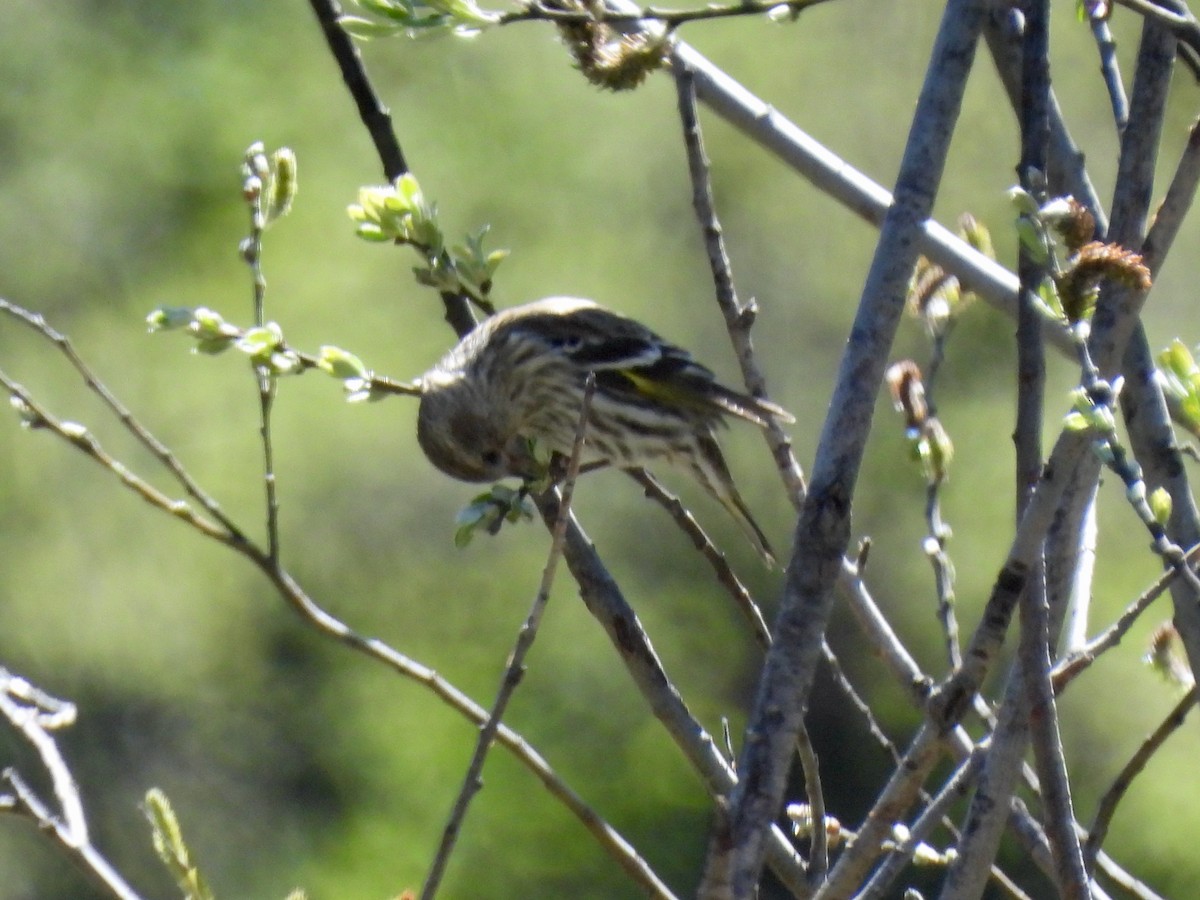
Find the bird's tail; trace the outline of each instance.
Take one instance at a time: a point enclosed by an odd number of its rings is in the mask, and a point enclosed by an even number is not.
[[[778,564],[775,554],[761,528],[756,522],[742,499],[734,487],[730,483],[728,495],[724,495],[714,492],[714,494],[734,517],[769,569],[777,568]]]
[[[697,438],[699,454],[693,461],[694,475],[704,488],[724,506],[741,527],[746,536],[769,568],[776,568],[778,564],[775,554],[765,534],[754,518],[737,489],[715,438],[710,434],[699,434]]]
[[[707,388],[708,401],[726,413],[751,422],[766,429],[773,421],[783,424],[795,423],[795,418],[783,408],[763,398],[755,397],[732,390],[714,381]]]

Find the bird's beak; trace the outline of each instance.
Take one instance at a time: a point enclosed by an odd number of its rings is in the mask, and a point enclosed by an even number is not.
[[[537,480],[545,475],[545,466],[538,462],[532,451],[529,441],[521,436],[514,436],[507,444],[504,455],[505,468],[511,475],[528,480]]]

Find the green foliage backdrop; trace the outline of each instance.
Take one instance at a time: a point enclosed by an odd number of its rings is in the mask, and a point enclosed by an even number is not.
[[[252,140],[297,151],[301,186],[294,215],[267,236],[268,311],[296,346],[342,345],[397,379],[421,373],[453,340],[434,295],[411,280],[409,254],[358,242],[344,211],[360,184],[381,182],[378,165],[304,3],[4,2],[0,18],[0,295],[45,314],[241,523],[262,521],[255,386],[241,362],[192,356],[181,339],[146,335],[142,317],[159,304],[209,306],[248,322],[251,285],[235,248],[246,227],[236,171]],[[150,785],[166,790],[219,897],[279,897],[301,885],[315,898],[383,898],[420,882],[472,747],[474,729],[421,690],[312,635],[245,562],[153,513],[80,455],[16,426],[0,426],[0,662],[80,706],[80,722],[64,738],[102,848],[151,896],[171,896],[137,805]],[[511,248],[494,295],[503,306],[555,293],[591,296],[692,347],[726,378],[734,373],[692,212],[671,81],[658,76],[634,94],[608,95],[584,84],[549,28],[529,23],[467,41],[379,41],[363,48],[414,170],[455,234],[490,221],[494,244]],[[541,527],[519,527],[455,550],[452,516],[475,492],[436,474],[416,448],[412,401],[347,406],[331,380],[311,376],[283,383],[275,422],[285,562],[315,597],[359,630],[393,642],[486,703],[535,588],[549,540]],[[508,719],[684,893],[694,888],[709,823],[709,800],[642,703],[564,576]],[[799,460],[808,462],[875,234],[719,121],[704,124],[739,291],[762,305],[756,336],[776,400],[795,413]],[[883,185],[893,178],[939,10],[931,5],[840,0],[785,26],[750,20],[694,25],[683,33],[713,60]],[[698,717],[716,734],[723,715],[739,735],[759,654],[724,595],[698,571],[685,538],[621,475],[602,472],[581,483],[576,506]],[[997,442],[1013,412],[1011,323],[980,306],[953,335],[939,401],[960,460],[944,496],[964,622],[972,623],[998,565],[1011,521],[1011,447]],[[496,751],[449,873],[446,897],[633,897],[629,883],[523,769]],[[887,611],[928,668],[941,668],[931,577],[921,553],[923,485],[905,455],[899,420],[881,403],[854,531],[874,538],[870,567]],[[1149,621],[1061,709],[1081,795],[1092,797],[1177,698],[1140,664]],[[1182,898],[1199,877],[1191,809],[1176,805],[1194,757],[1186,733],[1163,753],[1116,820],[1111,844],[1157,890]],[[1005,261],[1015,256],[1005,198],[1019,148],[999,83],[983,65],[973,81],[938,214],[947,224],[966,208],[990,224]],[[1057,20],[1056,88],[1106,195],[1117,143],[1089,37],[1064,8]],[[66,417],[81,420],[132,466],[149,464],[45,345],[0,322],[0,365]],[[814,735],[831,783],[830,812],[853,822],[887,763],[817,687]],[[90,897],[92,888],[34,831],[16,819],[0,822],[0,900]],[[792,516],[755,434],[731,433],[729,455],[750,504],[777,544],[786,546]],[[1108,618],[1157,573],[1138,538],[1101,547],[1096,608]],[[1188,327],[1194,280],[1182,254],[1161,275],[1146,320],[1156,347]],[[717,506],[675,481],[771,612],[780,576],[763,571]],[[843,658],[864,693],[886,700],[893,689],[872,659]],[[1181,81],[1164,159],[1177,154],[1197,88]],[[1102,521],[1114,535],[1138,530],[1116,488],[1105,489]],[[1053,370],[1050,403],[1065,408],[1070,369]],[[899,348],[922,360],[925,341],[912,323]],[[916,715],[896,696],[888,722],[899,731]],[[1137,23],[1118,12],[1113,27],[1133,46]],[[4,734],[1,757],[24,760],[18,741]],[[853,627],[837,618],[830,635],[835,649]],[[1147,827],[1171,807],[1173,828]]]

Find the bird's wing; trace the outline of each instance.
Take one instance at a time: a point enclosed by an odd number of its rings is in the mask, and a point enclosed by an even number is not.
[[[765,426],[770,420],[791,421],[789,414],[773,404],[736,392],[720,384],[711,370],[694,360],[688,351],[667,341],[640,323],[595,305],[580,303],[568,308],[556,308],[545,313],[523,316],[520,325],[585,371],[595,372],[599,389],[631,398],[673,404],[716,418],[723,412]]]

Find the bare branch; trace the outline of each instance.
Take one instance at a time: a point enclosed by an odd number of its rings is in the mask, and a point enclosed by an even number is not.
[[[1101,72],[1109,97],[1118,136],[1122,135],[1127,125],[1129,112],[1128,102],[1120,72],[1116,43],[1107,19],[1096,17],[1089,17],[1089,22],[1097,47],[1101,63]]]
[[[580,595],[589,611],[601,624],[654,715],[659,719],[691,765],[700,775],[711,793],[718,797],[728,793],[737,781],[733,768],[723,757],[714,739],[694,718],[666,673],[640,621],[625,599],[619,587],[598,556],[593,545],[572,514],[569,519],[564,556],[580,590]],[[768,840],[768,860],[773,872],[798,897],[807,897],[811,893],[805,882],[805,867],[786,835],[775,826]],[[535,498],[544,520],[554,522],[557,511],[557,499],[548,494]]]
[[[339,67],[344,82],[358,110],[360,118],[372,141],[383,168],[384,177],[390,183],[410,171],[394,129],[390,112],[381,100],[371,83],[357,48],[352,40],[339,23],[343,11],[335,0],[310,0],[310,5],[321,27],[331,53]]]
[[[0,811],[28,816],[45,833],[49,834],[80,868],[119,900],[141,900],[136,893],[91,842],[77,784],[50,731],[74,724],[75,705],[50,696],[22,678],[0,668],[0,712],[36,751],[51,780],[60,808],[58,815],[42,801],[14,768],[7,768],[0,772],[0,782],[8,785],[9,791],[0,790]]]
[[[262,266],[263,236],[267,223],[264,213],[263,189],[250,189],[253,180],[261,185],[261,180],[256,170],[267,168],[267,161],[259,144],[247,151],[246,163],[243,169],[243,195],[247,202],[250,224],[250,234],[241,243],[242,256],[250,271],[252,285],[254,324],[261,329],[265,323],[265,300],[267,285]],[[255,366],[254,373],[258,391],[260,423],[259,433],[262,450],[268,555],[274,561],[278,561],[280,553],[279,522],[279,507],[271,419],[277,387],[276,380],[266,366]]]
[[[55,346],[81,377],[88,390],[95,394],[114,415],[124,428],[166,468],[189,496],[193,498],[236,541],[246,540],[241,532],[223,512],[214,498],[207,494],[189,474],[169,448],[141,425],[133,415],[112,393],[79,356],[68,337],[50,326],[43,317],[0,297],[0,311],[31,328]]]
[[[946,8],[914,119],[897,183],[896,196],[885,221],[820,440],[809,488],[800,516],[780,612],[775,629],[777,639],[767,659],[747,733],[750,737],[739,763],[740,786],[731,799],[728,821],[718,824],[710,849],[701,896],[751,897],[763,859],[765,829],[781,803],[789,757],[820,652],[824,627],[833,601],[832,591],[849,538],[849,509],[879,387],[917,253],[916,236],[930,213],[983,18],[984,4],[966,0],[952,0]]]
[[[1090,869],[1105,838],[1117,807],[1135,778],[1146,767],[1153,755],[1182,724],[1187,715],[1195,707],[1198,694],[1194,684],[1174,707],[1160,725],[1146,738],[1123,768],[1101,799],[1084,848],[1085,858]]]
[[[760,647],[767,648],[771,642],[771,636],[760,609],[751,594],[732,569],[724,555],[711,540],[686,506],[645,469],[638,468],[625,470],[627,474],[642,486],[646,495],[665,509],[683,532],[689,537],[711,567],[717,581],[734,601],[740,612],[751,628]]]
[[[650,6],[616,10],[594,5],[584,10],[562,9],[545,2],[531,2],[516,11],[499,14],[496,24],[503,25],[532,21],[578,24],[604,24],[634,27],[650,22],[658,23],[670,29],[692,22],[748,16],[760,16],[770,13],[796,18],[803,12],[829,0],[746,0],[726,5],[714,3],[691,9],[673,9]]]
[[[697,100],[694,70],[684,58],[677,58],[674,69],[679,109],[692,188],[693,204],[703,235],[715,288],[716,298],[741,369],[744,382],[753,396],[767,397],[765,376],[756,358],[751,337],[751,330],[757,310],[753,301],[743,305],[737,295],[731,267],[713,197],[709,162],[705,150],[696,107]],[[792,451],[791,439],[780,423],[772,419],[763,433],[793,504],[798,509],[806,490],[804,475]]]
[[[421,893],[423,900],[432,900],[436,895],[471,800],[482,786],[481,774],[487,754],[495,738],[508,704],[523,676],[525,659],[534,641],[549,598],[562,549],[575,482],[579,472],[588,414],[595,385],[595,377],[589,376],[585,386],[572,451],[560,492],[558,513],[552,529],[551,545],[538,590],[529,613],[516,641],[491,710],[479,733],[475,749]],[[626,867],[650,897],[667,898],[675,896],[637,853],[628,847]]]
[[[318,605],[272,555],[243,537],[241,531],[231,524],[229,530],[196,514],[186,502],[172,499],[140,478],[103,449],[93,435],[79,424],[59,421],[17,383],[0,371],[0,384],[20,403],[18,411],[28,428],[49,431],[78,449],[115,475],[123,484],[154,507],[196,528],[200,533],[229,547],[261,569],[291,608],[315,631],[375,660],[432,691],[442,701],[475,724],[482,725],[488,718],[485,710],[435,672],[379,640],[362,636]],[[500,724],[495,738],[544,784],[550,792],[572,812],[613,858],[635,878],[642,879],[644,866],[628,843],[569,788],[547,763],[519,734]],[[102,390],[124,425],[152,446],[162,446],[108,393],[72,350],[69,356],[95,390]],[[71,348],[67,339],[28,313],[0,300],[0,310],[9,312],[31,325],[61,348]],[[208,497],[175,463],[194,496]],[[157,456],[174,461],[174,457],[165,451]]]
[[[1084,646],[1062,658],[1050,673],[1056,692],[1060,692],[1104,652],[1118,645],[1131,626],[1150,604],[1169,588],[1172,582],[1181,575],[1182,567],[1172,567],[1166,571],[1125,609],[1115,622]],[[1186,554],[1186,564],[1193,565],[1200,557],[1200,546],[1194,546]]]

